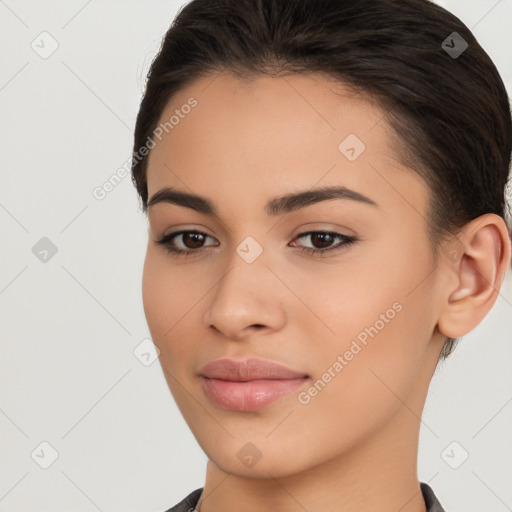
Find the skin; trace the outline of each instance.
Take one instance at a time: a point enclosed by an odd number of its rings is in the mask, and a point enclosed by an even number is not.
[[[173,97],[160,118],[166,120],[193,96],[199,104],[151,150],[147,175],[149,196],[166,186],[207,197],[219,211],[218,219],[176,204],[160,203],[148,209],[149,235],[143,274],[143,301],[147,321],[169,388],[188,426],[209,459],[200,511],[334,511],[425,512],[416,469],[420,420],[431,378],[446,336],[461,337],[476,327],[494,305],[510,256],[510,242],[503,219],[490,213],[466,224],[458,242],[444,244],[436,261],[429,248],[425,222],[429,190],[419,176],[400,164],[393,148],[393,135],[378,106],[349,94],[348,90],[318,75],[260,76],[247,83],[226,72],[196,80]],[[254,357],[271,360],[310,375],[301,392],[318,380],[366,327],[372,326],[396,301],[403,307],[308,404],[299,403],[297,391],[258,411],[240,412],[221,409],[208,400],[197,372],[208,361],[226,357]],[[330,185],[346,186],[373,199],[378,207],[343,199],[326,200],[277,217],[268,217],[263,206],[274,197]],[[180,228],[207,232],[203,252],[184,257],[172,255],[155,241]],[[318,255],[301,253],[302,247],[337,247],[339,238],[323,245],[312,236],[297,237],[309,230],[330,231],[357,237],[355,244]],[[337,147],[351,132],[364,142],[366,149],[355,161],[349,161]],[[250,265],[235,250],[250,235],[264,250]],[[250,441],[262,456],[251,468],[244,464],[236,454]],[[178,236],[173,245],[192,252],[202,245],[198,242]]]

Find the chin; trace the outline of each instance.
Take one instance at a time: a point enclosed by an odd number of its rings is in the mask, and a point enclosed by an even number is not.
[[[254,478],[267,479],[273,477],[280,478],[290,476],[307,469],[315,463],[308,464],[307,455],[304,450],[291,449],[277,440],[271,441],[262,434],[260,438],[251,435],[252,441],[248,441],[248,435],[242,438],[225,438],[220,443],[217,439],[199,443],[209,460],[224,472],[246,478]],[[301,457],[299,461],[297,455]]]

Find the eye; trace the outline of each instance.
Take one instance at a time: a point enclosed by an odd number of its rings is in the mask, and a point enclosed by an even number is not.
[[[181,256],[187,256],[201,252],[208,246],[203,245],[208,238],[213,239],[208,234],[200,231],[185,230],[169,233],[155,243],[164,246],[165,250],[174,255]],[[305,252],[309,254],[321,254],[328,251],[334,251],[350,245],[358,240],[354,237],[335,232],[321,231],[310,231],[301,234],[295,238],[297,240],[310,237],[313,247],[303,247],[301,252]],[[175,240],[180,240],[181,237],[180,246],[177,246]],[[335,240],[339,240],[337,244],[332,246]],[[314,247],[314,245],[320,245],[320,247]],[[214,246],[216,244],[209,244]]]
[[[155,243],[163,246],[169,253],[179,255],[189,255],[197,253],[203,250],[204,246],[201,245],[206,238],[211,238],[208,234],[198,231],[183,230],[170,233],[166,235]],[[179,237],[182,237],[181,243],[181,247],[177,247],[174,243],[175,238],[179,239]]]
[[[316,255],[317,254],[322,255],[322,253],[330,251],[335,251],[347,246],[351,245],[357,241],[356,237],[341,234],[336,232],[318,231],[311,231],[300,234],[296,239],[298,240],[303,238],[310,237],[313,247],[303,247],[302,252],[304,252]],[[333,246],[332,245],[335,240],[339,240],[339,243]],[[314,245],[320,245],[320,248],[314,247]]]

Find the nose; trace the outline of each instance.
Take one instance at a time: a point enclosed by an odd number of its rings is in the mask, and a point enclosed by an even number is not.
[[[205,325],[229,339],[240,341],[259,332],[278,330],[282,328],[286,320],[282,297],[282,284],[268,268],[261,257],[249,264],[236,254],[230,261],[230,265],[210,294],[206,295],[210,301],[204,313],[204,319]]]

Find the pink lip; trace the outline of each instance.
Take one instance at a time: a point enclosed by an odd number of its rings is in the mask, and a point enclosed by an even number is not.
[[[260,409],[278,400],[284,396],[303,386],[309,378],[307,374],[295,371],[281,365],[264,360],[254,359],[241,360],[221,359],[208,363],[198,372],[202,379],[203,388],[210,400],[221,408],[238,411],[248,411]]]

